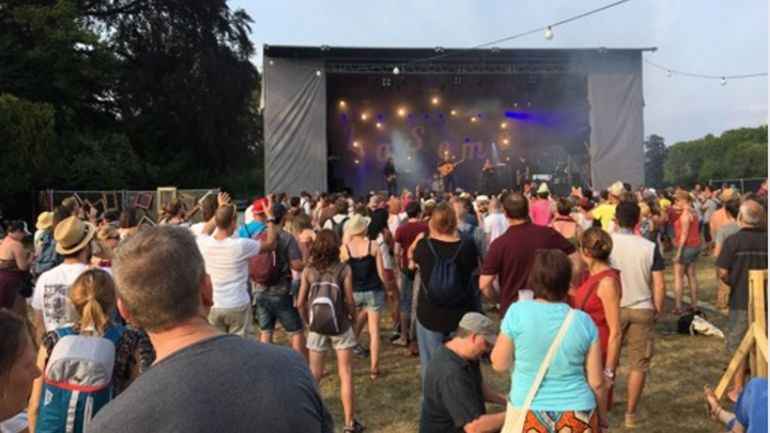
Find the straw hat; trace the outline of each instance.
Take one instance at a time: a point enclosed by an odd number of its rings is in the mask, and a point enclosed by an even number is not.
[[[736,200],[740,198],[740,193],[736,190],[732,188],[726,188],[720,193],[719,198],[719,200],[724,203],[731,200]]]
[[[625,187],[622,182],[618,181],[614,183],[608,188],[608,190],[609,194],[615,197],[619,198],[625,190]]]
[[[351,236],[361,235],[361,234],[365,233],[371,221],[371,218],[363,216],[359,214],[354,214],[349,220],[345,226],[348,233]]]
[[[96,229],[94,225],[90,223],[82,221],[76,217],[72,216],[61,221],[56,227],[54,234],[54,238],[56,242],[56,252],[62,255],[70,255],[78,252],[87,246],[94,236]]]
[[[37,219],[36,226],[37,230],[44,230],[50,228],[53,224],[53,212],[44,211],[39,214]]]
[[[549,188],[546,182],[542,182],[544,183],[541,183],[537,191],[538,194],[549,194]]]

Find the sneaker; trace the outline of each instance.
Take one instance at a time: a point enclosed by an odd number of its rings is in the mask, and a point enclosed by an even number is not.
[[[360,344],[357,344],[354,348],[354,356],[358,358],[367,358],[369,355],[369,350],[365,348]]]

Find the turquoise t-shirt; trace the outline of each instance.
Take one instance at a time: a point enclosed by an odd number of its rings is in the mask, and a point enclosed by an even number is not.
[[[584,411],[594,409],[596,405],[595,396],[587,381],[584,370],[586,356],[590,347],[598,339],[598,330],[589,316],[581,311],[576,311],[573,320],[564,337],[531,405],[531,410],[548,411]],[[509,307],[501,325],[501,331],[513,341],[515,349],[514,365],[509,400],[514,407],[522,407],[537,373],[570,307],[563,303],[547,303],[528,300],[515,303]]]
[[[254,221],[243,225],[239,228],[238,232],[238,237],[243,238],[253,238],[254,235],[262,232],[266,228],[266,224],[263,222]]]

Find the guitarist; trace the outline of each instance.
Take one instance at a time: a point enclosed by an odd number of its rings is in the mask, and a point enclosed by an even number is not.
[[[386,181],[387,191],[389,197],[398,194],[397,189],[396,180],[397,174],[395,168],[394,161],[391,156],[386,162],[384,170],[384,176]]]
[[[442,178],[445,192],[455,192],[456,186],[453,173],[456,166],[465,160],[458,161],[456,164],[451,162],[448,154],[444,154],[444,160],[439,163],[437,167],[437,170],[440,174]]]

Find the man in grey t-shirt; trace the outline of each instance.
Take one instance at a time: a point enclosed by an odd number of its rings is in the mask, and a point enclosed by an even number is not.
[[[129,323],[146,330],[157,354],[156,364],[140,377],[125,391],[99,411],[89,426],[91,432],[108,433],[162,432],[168,433],[250,432],[332,433],[332,422],[302,357],[290,350],[223,333],[208,324],[207,315],[212,303],[211,279],[205,274],[202,256],[189,230],[168,226],[157,226],[137,233],[119,249],[113,261],[113,270],[117,284],[118,308]]]
[[[740,204],[740,199],[734,199],[725,202],[724,207],[727,222],[718,229],[715,234],[715,239],[713,251],[713,257],[717,258],[720,254],[723,246],[726,239],[739,231],[740,227],[737,220]],[[716,290],[717,294],[715,308],[720,312],[727,315],[728,311],[728,301],[730,290],[728,286],[718,277],[718,268],[717,266]]]

